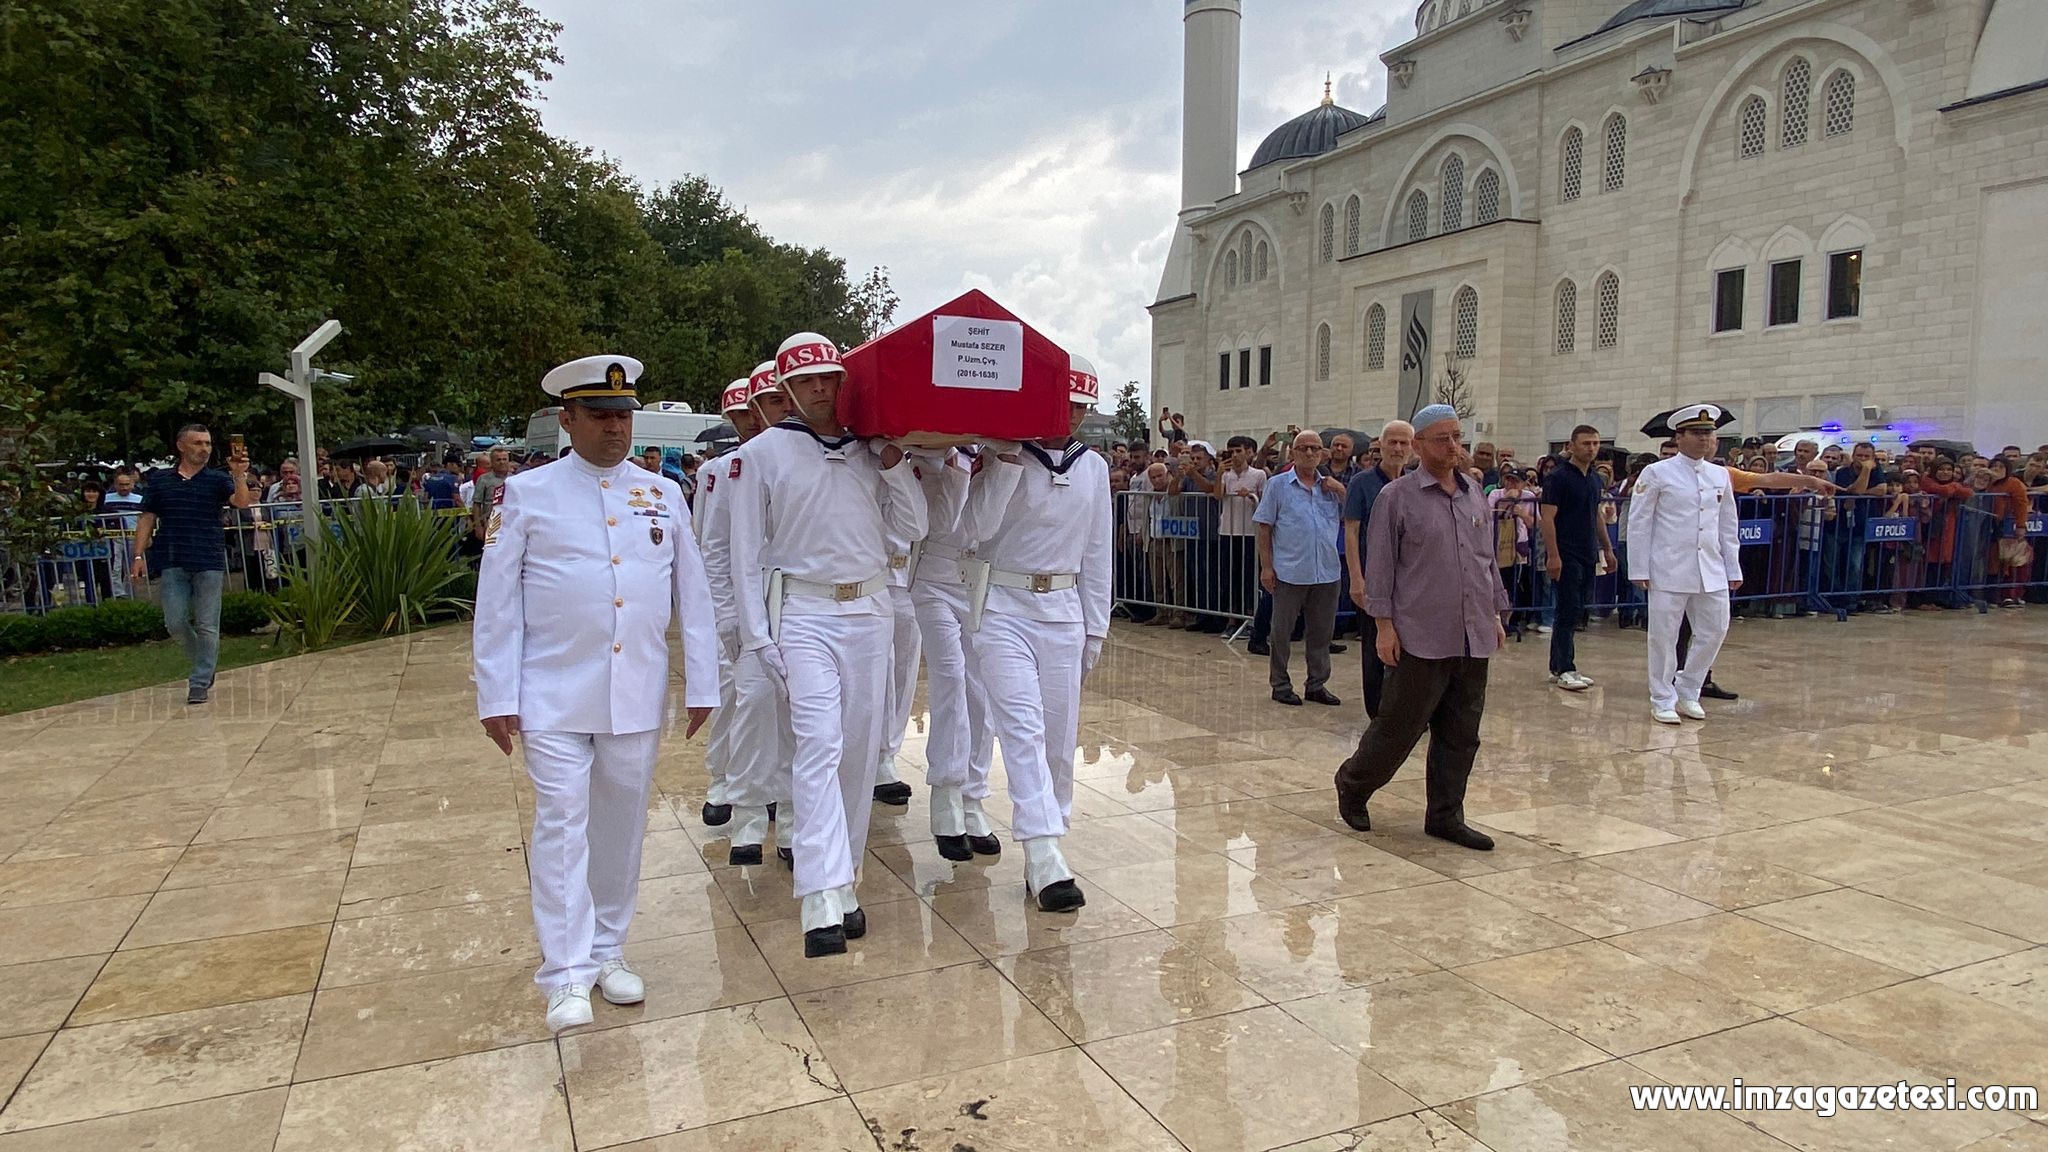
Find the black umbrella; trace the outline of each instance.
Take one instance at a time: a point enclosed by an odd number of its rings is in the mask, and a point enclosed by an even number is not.
[[[413,441],[430,444],[438,443],[445,444],[453,444],[459,442],[456,436],[445,427],[438,425],[422,425],[411,428],[406,434],[406,438]]]
[[[1669,424],[1670,419],[1682,411],[1692,412],[1692,405],[1684,409],[1675,408],[1658,414],[1650,419],[1642,428],[1642,434],[1654,438],[1669,438],[1675,435],[1675,431]],[[1734,422],[1736,418],[1733,414],[1722,409],[1715,422],[1715,428],[1723,427]]]
[[[413,452],[415,447],[405,441],[387,437],[362,437],[351,440],[331,449],[329,453],[330,458],[354,458]]]
[[[698,434],[695,438],[696,443],[710,443],[738,438],[736,430],[730,423],[722,422]]]

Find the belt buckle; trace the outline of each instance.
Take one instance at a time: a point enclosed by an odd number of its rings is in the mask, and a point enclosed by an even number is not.
[[[1030,589],[1035,593],[1044,594],[1052,591],[1052,574],[1046,573],[1035,573],[1030,576]]]
[[[848,602],[859,598],[862,585],[858,582],[852,583],[838,583],[833,586],[834,600],[841,603]]]
[[[907,568],[909,560],[908,555],[892,555],[889,560],[889,565],[892,570],[902,570]]]

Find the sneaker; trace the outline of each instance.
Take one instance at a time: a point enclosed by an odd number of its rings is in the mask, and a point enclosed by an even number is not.
[[[1551,634],[1553,630],[1552,626],[1548,625],[1539,624],[1534,627],[1534,633],[1541,635],[1547,635]]]
[[[1676,726],[1680,723],[1680,715],[1673,709],[1653,708],[1652,713],[1653,720],[1661,724]]]
[[[1580,692],[1591,686],[1591,681],[1584,678],[1574,671],[1568,671],[1550,676],[1550,683],[1568,692]]]
[[[187,697],[187,705],[193,705],[206,704],[209,700],[209,688],[204,685],[194,685],[189,687]]]
[[[547,1023],[552,1032],[559,1033],[567,1029],[592,1024],[593,1017],[589,999],[589,986],[571,984],[557,987],[549,993]]]
[[[1680,700],[1677,704],[1676,709],[1677,713],[1684,718],[1699,721],[1707,720],[1707,714],[1701,705],[1695,700]]]
[[[613,1005],[625,1005],[638,1004],[644,1000],[645,987],[642,978],[634,972],[622,958],[615,958],[604,961],[600,966],[596,981],[604,999]]]

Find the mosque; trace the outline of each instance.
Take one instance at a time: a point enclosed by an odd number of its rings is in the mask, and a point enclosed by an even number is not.
[[[1240,171],[1237,118],[1241,0],[1186,0],[1182,207],[1152,314],[1153,396],[1212,439],[1297,425],[1366,428],[1450,396],[1467,414],[1467,437],[1515,445],[1526,460],[1583,421],[1630,447],[1650,415],[1688,399],[1717,402],[1739,416],[1730,432],[1765,436],[1832,424],[1976,441],[1980,447],[2048,442],[2048,0],[1426,0],[1416,12],[1412,37],[1384,51],[1386,106],[1364,115],[1331,99],[1272,130]],[[1279,18],[1280,5],[1254,5],[1254,18]]]

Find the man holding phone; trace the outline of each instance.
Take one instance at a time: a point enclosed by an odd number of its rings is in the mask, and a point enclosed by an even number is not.
[[[247,508],[257,501],[247,483],[248,457],[240,436],[234,438],[226,472],[208,466],[212,453],[211,434],[203,424],[190,424],[179,430],[175,442],[178,464],[154,473],[143,494],[130,573],[131,583],[139,584],[149,575],[151,547],[160,577],[160,598],[168,632],[180,642],[190,663],[187,704],[202,704],[208,701],[218,658],[221,591],[227,566],[222,508]]]

